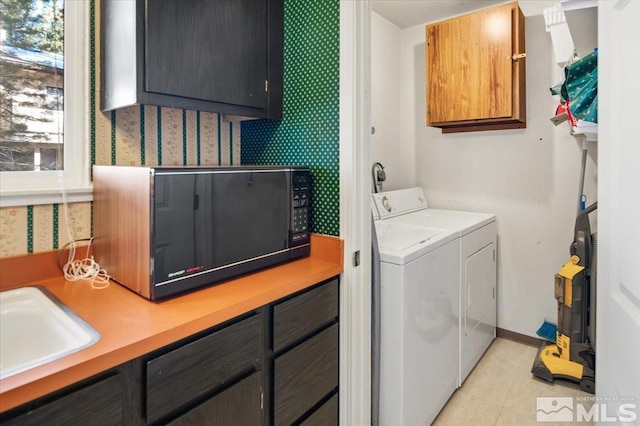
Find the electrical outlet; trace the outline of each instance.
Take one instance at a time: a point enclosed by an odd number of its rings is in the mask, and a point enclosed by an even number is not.
[[[378,170],[377,173],[376,178],[378,182],[382,182],[386,180],[386,173],[383,171],[385,170]]]

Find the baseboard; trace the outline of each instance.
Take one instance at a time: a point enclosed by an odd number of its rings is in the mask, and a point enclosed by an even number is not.
[[[508,330],[497,328],[496,331],[496,336],[499,337],[525,344],[538,348],[547,341],[545,340],[529,336]]]

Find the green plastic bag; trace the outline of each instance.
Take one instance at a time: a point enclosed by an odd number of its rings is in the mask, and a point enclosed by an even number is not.
[[[598,79],[597,60],[597,51],[596,51],[568,65],[565,69],[565,81],[560,85],[551,88],[551,93],[555,95],[561,95],[563,99],[570,101],[569,106],[572,115],[577,118],[586,121],[598,123],[598,104],[597,83]]]

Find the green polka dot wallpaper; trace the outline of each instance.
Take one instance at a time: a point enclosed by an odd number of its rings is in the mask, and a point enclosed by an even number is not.
[[[311,168],[313,184],[312,232],[339,236],[339,0],[285,0],[283,121],[258,120],[241,122],[241,164],[274,164],[307,165]]]

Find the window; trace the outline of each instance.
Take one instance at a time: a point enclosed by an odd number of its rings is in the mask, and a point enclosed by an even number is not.
[[[62,87],[56,87],[46,86],[45,96],[45,100],[44,104],[45,108],[52,110],[63,110],[63,101],[64,91]]]
[[[63,186],[71,201],[89,200],[91,196],[88,159],[88,85],[89,81],[88,60],[88,32],[89,2],[70,0],[3,0],[3,12],[0,19],[0,207],[61,202]]]

